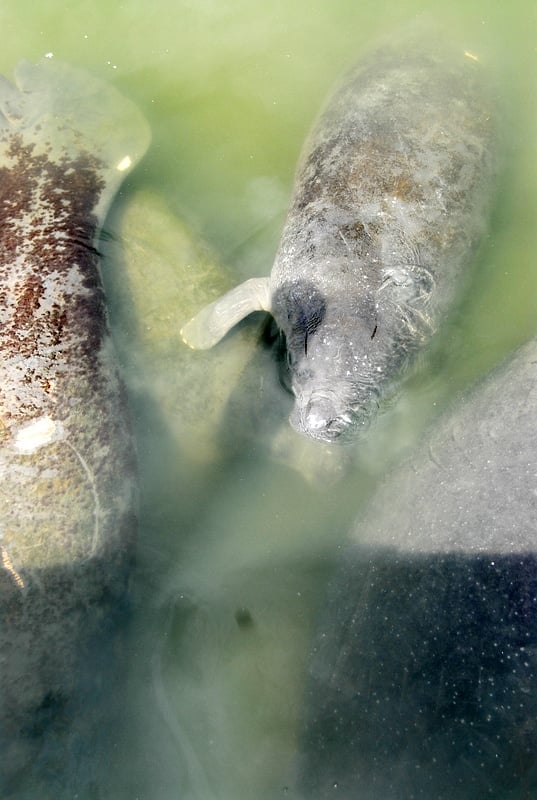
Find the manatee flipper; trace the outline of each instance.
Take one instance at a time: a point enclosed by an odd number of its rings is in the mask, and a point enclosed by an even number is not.
[[[180,333],[184,342],[193,349],[209,349],[221,340],[233,326],[254,311],[271,311],[270,277],[254,278],[247,280],[204,308],[191,320],[183,327]]]
[[[4,137],[20,133],[26,146],[31,145],[33,157],[46,156],[47,160],[62,164],[67,159],[76,159],[83,152],[92,157],[92,167],[99,172],[104,184],[95,211],[101,224],[115,193],[126,174],[140,159],[146,150],[150,140],[149,126],[136,106],[113,87],[84,71],[50,58],[44,58],[35,65],[23,60],[16,68],[14,85],[2,77],[0,84],[0,138],[0,160],[9,162],[9,143]]]

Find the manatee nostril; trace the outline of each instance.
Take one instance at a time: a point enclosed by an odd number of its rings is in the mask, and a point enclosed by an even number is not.
[[[308,403],[304,412],[304,417],[306,424],[309,429],[316,430],[327,428],[333,420],[335,414],[333,404],[328,398],[312,398]]]
[[[310,399],[302,413],[304,427],[310,434],[318,438],[331,439],[336,438],[345,424],[345,416],[340,413],[334,399],[328,396],[317,396]]]

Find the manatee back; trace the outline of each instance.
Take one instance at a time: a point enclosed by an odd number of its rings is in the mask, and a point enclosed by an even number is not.
[[[53,58],[45,58],[36,64],[23,60],[14,71],[14,85],[2,76],[0,83],[0,161],[10,161],[9,148],[13,146],[14,138],[26,147],[30,147],[34,156],[45,155],[51,162],[63,164],[87,152],[99,165],[100,175],[105,185],[97,210],[101,225],[112,199],[124,177],[140,159],[147,149],[150,139],[150,130],[145,118],[135,105],[112,86],[94,77],[84,70],[57,61]]]
[[[467,263],[473,249],[486,229],[495,179],[501,165],[498,98],[491,71],[473,54],[436,36],[415,33],[389,40],[358,62],[346,75],[328,101],[305,144],[297,172],[292,200],[272,276],[274,289],[287,281],[312,280],[328,299],[377,290],[388,281],[398,288],[402,302],[412,283],[421,283],[435,305],[446,306],[456,290],[463,259]]]
[[[120,648],[118,634],[127,606],[127,586],[136,530],[136,469],[127,406],[108,327],[96,239],[114,192],[149,144],[148,126],[132,103],[106,84],[75,68],[46,59],[36,66],[24,62],[17,68],[15,85],[2,78],[0,90],[0,473],[2,501],[0,515],[0,651],[3,655],[0,700],[0,796],[55,798],[91,793],[106,779]]]

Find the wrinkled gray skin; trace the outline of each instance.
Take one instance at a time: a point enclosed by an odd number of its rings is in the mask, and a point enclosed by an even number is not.
[[[537,796],[537,456],[534,426],[537,418],[537,340],[533,340],[444,416],[412,456],[387,477],[354,530],[332,583],[318,632],[312,663],[300,776],[300,796],[309,799],[333,798],[335,784],[340,800],[474,800],[480,798],[519,800]]]
[[[485,231],[498,160],[494,109],[482,74],[483,66],[460,50],[413,41],[380,49],[351,71],[322,114],[305,149],[279,250],[271,275],[272,311],[286,338],[295,406],[290,422],[297,430],[319,439],[333,440],[353,424],[363,427],[415,351],[427,342],[460,289],[477,243]]]

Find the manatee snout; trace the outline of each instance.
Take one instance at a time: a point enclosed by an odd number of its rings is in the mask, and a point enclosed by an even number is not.
[[[359,306],[355,304],[347,311],[340,297],[323,306],[323,316],[307,336],[295,326],[286,334],[287,350],[288,381],[295,398],[295,405],[289,421],[294,429],[313,438],[333,442],[357,425],[363,427],[372,409],[371,400],[378,401],[379,354],[385,334],[382,325],[377,326],[377,314],[373,304],[364,300]]]
[[[290,423],[295,430],[312,438],[328,442],[334,442],[338,440],[342,443],[351,442],[358,432],[363,433],[369,426],[372,414],[378,409],[380,403],[378,386],[373,383],[356,386],[352,380],[342,382],[335,382],[330,386],[326,385],[321,388],[317,386],[310,391],[295,391],[295,404],[290,417]]]
[[[307,398],[297,397],[294,408],[290,417],[290,422],[293,428],[298,432],[320,440],[331,442],[339,438],[344,430],[351,425],[353,417],[344,403],[333,393],[314,392]]]

